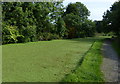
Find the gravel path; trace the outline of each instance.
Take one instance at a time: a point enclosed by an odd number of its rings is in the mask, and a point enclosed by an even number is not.
[[[120,78],[120,62],[117,54],[115,50],[112,48],[111,43],[109,40],[107,40],[103,43],[102,52],[104,57],[103,60],[102,67],[101,68],[103,73],[105,77],[106,82],[120,82],[119,80]]]

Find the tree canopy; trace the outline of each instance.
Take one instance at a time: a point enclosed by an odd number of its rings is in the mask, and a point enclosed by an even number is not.
[[[63,17],[66,24],[66,26],[69,32],[68,34],[68,38],[83,37],[89,36],[93,36],[95,32],[92,32],[88,35],[86,29],[87,31],[87,29],[91,31],[91,25],[93,27],[92,30],[94,31],[94,28],[93,23],[95,22],[90,21],[88,18],[88,17],[90,14],[90,13],[86,6],[80,2],[75,2],[77,3],[70,3],[67,7]]]
[[[104,13],[103,18],[103,25],[104,29],[106,32],[110,32],[110,31],[114,32],[116,36],[120,36],[120,1],[116,2],[110,7],[110,10],[108,10]]]
[[[66,9],[63,6],[62,2],[21,2],[2,2],[2,9],[3,7],[2,16],[3,14],[2,21],[3,19],[2,24],[2,34],[3,44],[12,43],[30,42],[33,41],[47,40],[63,38],[73,38],[82,37],[93,36],[95,32],[93,30],[95,29],[94,22],[93,22],[87,18],[90,14],[90,13],[86,6],[80,2],[72,3],[69,4]]]

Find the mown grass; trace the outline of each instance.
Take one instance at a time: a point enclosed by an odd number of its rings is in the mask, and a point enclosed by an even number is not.
[[[65,77],[62,81],[65,82],[103,82],[104,80],[103,75],[100,69],[101,63],[102,63],[102,59],[101,50],[100,51],[102,44],[103,41],[101,40],[97,40],[91,47],[89,51],[87,52],[81,65],[76,68],[75,71],[74,71],[70,74]]]
[[[90,47],[96,39],[94,38],[86,38],[84,39],[77,39],[65,40],[61,40],[43,41],[30,43],[20,44],[13,44],[3,45],[2,48],[2,81],[5,82],[58,82],[62,80],[66,74],[72,73],[70,72],[75,69],[75,68],[78,64],[84,54]],[[101,61],[101,56],[100,56],[96,53],[99,53],[99,50],[96,50],[96,48],[99,49],[99,43],[100,42],[96,43],[95,50],[93,46],[93,48],[91,53],[88,53],[81,67],[81,70],[79,67],[76,71],[76,72],[69,76],[68,79],[72,77],[73,81],[77,81],[79,77],[76,76],[79,76],[75,73],[77,73],[82,76],[80,76],[80,81],[86,81],[84,80],[91,77],[91,81],[92,81],[94,77],[96,80],[100,79],[100,76],[97,76],[101,73],[97,73],[99,71],[99,67],[97,67]],[[96,75],[93,72],[93,66],[96,71]],[[91,60],[93,60],[92,62],[91,64]],[[84,76],[83,78],[81,77]]]

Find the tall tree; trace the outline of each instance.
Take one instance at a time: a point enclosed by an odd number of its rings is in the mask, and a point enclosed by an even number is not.
[[[68,33],[67,34],[67,30],[65,26],[65,22],[64,22],[63,18],[59,17],[57,23],[57,35],[58,33],[60,37],[66,37]]]
[[[113,32],[118,36],[120,36],[120,23],[119,25],[120,21],[120,1],[116,2],[112,5],[112,8],[111,6],[109,11],[108,9],[105,14],[104,12],[103,18],[104,30],[106,30],[108,32],[112,31]]]
[[[66,11],[64,15],[72,13],[75,15],[77,15],[82,18],[87,18],[90,14],[90,13],[86,6],[80,2],[75,2],[77,3],[70,3],[67,7]]]
[[[67,30],[68,28],[68,38],[82,37],[89,36],[84,34],[86,34],[85,28],[86,30],[88,26],[84,26],[89,24],[87,24],[87,22],[91,23],[90,22],[88,19],[88,15],[89,17],[90,13],[86,6],[80,2],[75,2],[77,3],[71,3],[67,6],[66,11],[63,16],[64,18],[64,20],[66,24]]]

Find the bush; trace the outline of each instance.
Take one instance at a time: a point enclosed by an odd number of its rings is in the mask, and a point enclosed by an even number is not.
[[[53,34],[45,32],[46,33],[42,33],[38,36],[38,40],[42,41],[45,40],[46,40],[59,39],[60,38],[59,35],[55,34]]]
[[[8,25],[4,26],[2,30],[2,34],[3,44],[14,43],[15,43],[19,40],[17,40],[17,35],[18,37],[19,33],[16,26],[11,26]]]
[[[80,38],[85,38],[86,36],[84,31],[80,31],[82,32],[78,32],[76,36]]]
[[[2,44],[8,44],[9,43],[11,38],[10,39],[10,35],[4,35],[6,36],[2,36]]]
[[[23,43],[25,39],[23,35],[19,35],[18,37],[17,35],[17,41],[18,39],[17,43]]]
[[[51,34],[50,37],[51,41],[53,39],[60,39],[59,35],[55,34]]]

